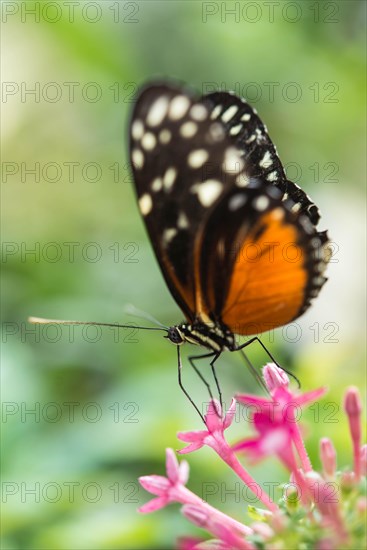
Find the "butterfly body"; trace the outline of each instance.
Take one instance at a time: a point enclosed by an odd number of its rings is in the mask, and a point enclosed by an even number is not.
[[[184,323],[171,327],[168,331],[167,338],[173,343],[177,345],[183,344],[185,342],[202,346],[216,353],[220,353],[224,351],[233,351],[236,349],[236,345],[234,335],[230,329],[221,323],[217,322],[204,322],[201,320],[197,320],[190,324]]]
[[[316,229],[320,215],[317,207],[301,188],[287,179],[276,150],[261,119],[246,101],[230,93],[217,92],[200,98],[182,87],[166,83],[153,83],[141,91],[134,108],[130,131],[130,154],[139,207],[167,285],[187,321],[170,328],[167,336],[170,341],[178,345],[187,342],[202,345],[214,353],[237,350],[234,334],[255,335],[286,324],[299,317],[308,307],[326,280],[323,274],[330,257],[327,234]]]

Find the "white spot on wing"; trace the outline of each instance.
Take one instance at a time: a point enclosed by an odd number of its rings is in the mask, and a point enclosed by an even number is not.
[[[143,152],[139,149],[134,149],[132,152],[132,162],[133,164],[136,169],[140,169],[143,167],[144,163],[144,156]]]
[[[188,156],[188,163],[190,167],[195,168],[199,168],[206,162],[209,157],[209,156],[208,152],[204,149],[199,149],[192,151]]]
[[[265,210],[268,206],[270,201],[269,202],[269,198],[264,195],[260,195],[260,196],[254,199],[253,204],[254,208],[259,211],[261,211]]]
[[[198,126],[195,122],[189,121],[183,124],[180,128],[180,134],[185,138],[190,138],[194,136],[197,132],[198,130]]]
[[[157,126],[161,123],[165,116],[166,116],[169,102],[167,96],[160,96],[153,104],[150,108],[148,112],[146,122],[147,120],[148,125],[153,126]]]
[[[151,197],[149,194],[145,194],[140,197],[139,202],[139,206],[141,213],[145,216],[150,213],[151,210],[153,205]]]
[[[195,120],[198,121],[202,121],[206,119],[208,115],[208,111],[207,110],[203,105],[197,104],[191,108],[190,113],[191,117]]]
[[[216,105],[213,110],[210,117],[212,119],[216,119],[220,114],[222,110],[222,105]]]
[[[142,147],[146,150],[153,150],[156,144],[156,139],[153,133],[149,132],[146,132],[143,136],[141,142]]]
[[[221,118],[223,122],[227,122],[233,118],[233,117],[237,112],[239,108],[235,105],[231,105],[222,115]]]
[[[221,124],[217,123],[219,122],[215,122],[213,123],[212,123],[209,129],[209,142],[218,142],[223,140],[225,136],[225,131]]]
[[[143,136],[144,130],[144,126],[141,120],[138,119],[133,122],[131,132],[132,136],[135,140],[139,140]]]
[[[263,157],[259,163],[259,166],[264,168],[268,168],[269,167],[273,164],[273,159],[272,161],[271,155],[269,151],[266,151]]]
[[[242,194],[239,193],[234,195],[230,198],[228,203],[228,207],[230,211],[235,211],[242,207],[247,201],[247,197],[246,195],[242,193]]]
[[[187,218],[184,212],[180,212],[179,217],[178,215],[177,226],[181,229],[185,229],[189,227],[189,223]]]
[[[177,120],[183,117],[187,111],[190,105],[190,101],[185,95],[179,95],[172,99],[169,108],[169,117],[173,120]]]
[[[267,181],[271,181],[270,182],[278,180],[277,179],[277,171],[274,171],[270,173],[266,176]]]
[[[197,193],[199,201],[204,207],[208,207],[212,205],[221,193],[223,187],[221,182],[217,180],[211,179],[195,185],[191,188],[191,192]]]
[[[243,159],[241,158],[240,153],[235,147],[230,147],[226,149],[223,163],[222,167],[225,172],[232,173],[236,173],[240,172],[243,168],[245,164]]]
[[[163,186],[163,182],[161,178],[159,176],[152,181],[151,186],[152,190],[156,192],[161,190]]]
[[[250,120],[251,116],[249,113],[247,113],[243,115],[240,120],[242,121],[246,121]]]
[[[236,185],[239,187],[247,187],[250,181],[249,177],[244,173],[240,173],[236,178]]]
[[[177,169],[173,167],[169,167],[166,171],[164,176],[163,179],[163,185],[166,190],[169,191],[173,185],[175,181],[177,174]]]
[[[229,135],[238,135],[243,127],[242,124],[238,124],[230,129],[229,133],[231,134]]]
[[[166,129],[162,129],[159,135],[159,139],[162,144],[168,144],[171,139],[171,134],[170,130]]]
[[[163,234],[163,240],[166,245],[174,238],[177,233],[177,230],[174,228],[168,228],[170,229],[166,229]]]

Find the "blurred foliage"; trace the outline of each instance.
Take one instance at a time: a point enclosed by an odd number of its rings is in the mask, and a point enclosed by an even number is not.
[[[364,358],[362,343],[365,332],[363,301],[363,183],[365,172],[364,41],[365,3],[357,1],[309,2],[275,2],[271,12],[268,2],[147,1],[75,3],[73,17],[66,2],[3,2],[2,199],[3,280],[2,291],[3,346],[2,350],[3,448],[3,549],[94,549],[171,548],[175,537],[194,531],[173,507],[146,518],[136,513],[137,506],[150,498],[135,483],[139,475],[163,472],[165,446],[176,446],[176,431],[201,425],[177,386],[176,351],[157,333],[116,332],[112,329],[34,327],[25,323],[29,314],[55,318],[130,322],[123,308],[128,303],[147,311],[166,324],[178,323],[183,318],[166,288],[140,219],[127,166],[127,127],[135,90],[145,81],[159,77],[176,78],[204,91],[210,87],[244,90],[265,121],[289,172],[314,198],[323,212],[321,227],[328,227],[335,246],[328,282],[314,306],[288,330],[282,328],[263,338],[281,363],[298,375],[305,390],[326,384],[331,389],[321,410],[309,410],[305,415],[311,459],[318,465],[318,438],[331,435],[338,446],[340,467],[351,461],[351,449],[343,444],[346,421],[338,408],[345,385],[354,384],[364,388]],[[190,456],[192,475],[188,486],[201,495],[204,483],[212,481],[229,490],[240,487],[208,449]],[[260,391],[239,358],[226,353],[218,363],[218,372],[227,401],[235,390]],[[245,511],[238,495],[218,492],[210,502],[242,519]],[[287,479],[274,462],[251,468],[260,482]],[[185,380],[197,402],[204,391],[191,371],[185,368]],[[255,346],[248,353],[258,368],[267,360]],[[243,434],[243,425],[234,427],[234,435]],[[28,172],[39,165],[40,177]],[[269,93],[269,82],[274,86],[274,98]]]

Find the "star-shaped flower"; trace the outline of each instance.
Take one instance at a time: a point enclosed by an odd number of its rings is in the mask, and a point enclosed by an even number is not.
[[[223,434],[226,429],[230,426],[234,418],[236,403],[235,399],[233,399],[230,407],[226,414],[222,418],[222,410],[220,405],[217,400],[212,400],[209,405],[207,414],[205,416],[205,423],[208,430],[196,430],[188,432],[180,432],[176,435],[180,440],[189,443],[187,447],[179,451],[180,454],[184,454],[192,452],[206,445],[210,446],[221,456],[227,453],[227,449],[228,445],[225,441]]]
[[[143,476],[138,479],[140,483],[147,491],[158,496],[139,508],[139,512],[146,513],[152,512],[164,507],[171,502],[181,501],[183,497],[183,492],[184,486],[187,482],[189,473],[189,468],[188,463],[184,460],[179,464],[173,450],[169,448],[166,451],[166,465],[167,477],[156,475]]]
[[[297,422],[299,414],[302,408],[320,398],[325,392],[326,388],[320,388],[309,392],[297,393],[289,389],[289,379],[282,369],[273,364],[269,364],[264,367],[264,379],[271,395],[271,399],[247,394],[236,395],[236,399],[244,405],[251,408],[251,418],[258,433],[257,437],[247,439],[236,444],[233,449],[237,451],[248,451],[253,459],[257,460],[275,453],[292,472],[297,466],[292,447],[292,442],[299,454],[303,469],[307,472],[313,470],[311,466]]]

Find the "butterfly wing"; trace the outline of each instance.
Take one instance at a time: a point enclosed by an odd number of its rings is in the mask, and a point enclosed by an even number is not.
[[[224,180],[221,166],[225,149],[226,137],[223,125],[210,119],[208,107],[196,100],[190,92],[179,87],[157,84],[143,90],[137,100],[133,113],[130,130],[130,151],[132,167],[140,208],[159,263],[169,289],[188,319],[192,321],[200,311],[200,296],[197,291],[199,278],[198,265],[198,237],[210,208],[231,183]],[[240,158],[234,157],[231,162],[242,162]]]
[[[235,333],[250,334],[248,326],[256,324],[258,333],[283,324],[297,317],[308,307],[310,298],[316,295],[325,280],[321,274],[328,259],[323,247],[328,238],[315,230],[318,213],[307,196],[286,178],[274,146],[257,114],[247,103],[231,94],[215,93],[198,100],[188,91],[179,87],[157,84],[145,89],[138,97],[132,118],[130,147],[133,170],[140,208],[158,260],[169,289],[190,322],[197,318],[223,322]],[[269,240],[300,247],[301,254],[297,261],[290,261],[275,247],[273,260],[269,262]],[[256,264],[244,255],[256,244],[262,251]]]

